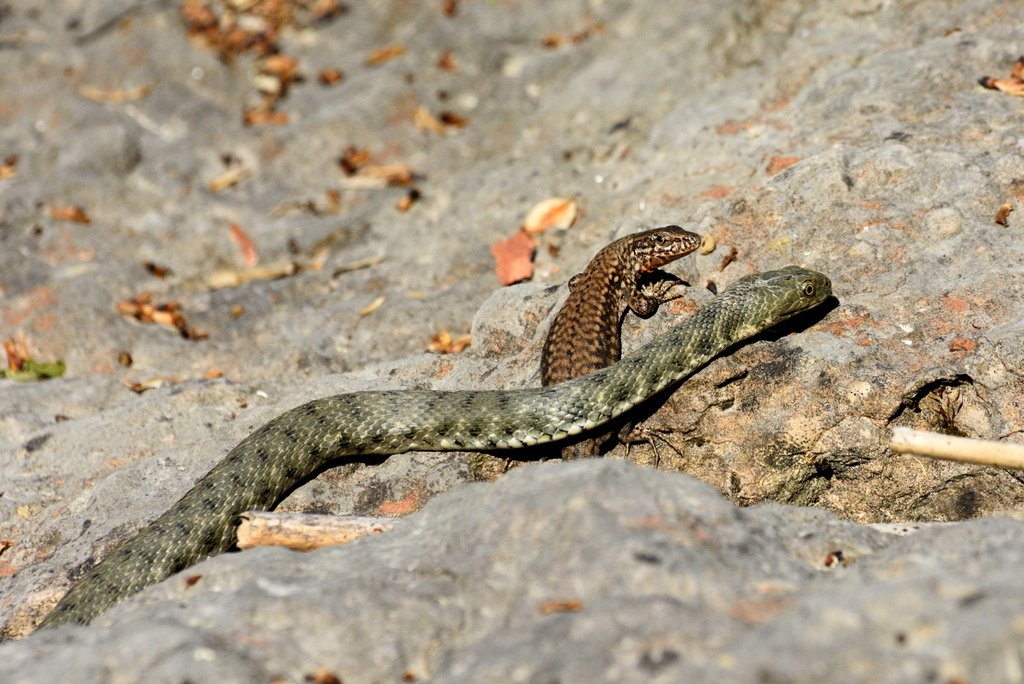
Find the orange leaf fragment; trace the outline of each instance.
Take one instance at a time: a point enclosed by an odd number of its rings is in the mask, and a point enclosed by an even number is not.
[[[519,231],[515,235],[505,240],[496,242],[491,245],[491,252],[495,259],[497,276],[502,285],[508,285],[532,278],[533,270],[533,259],[535,248],[534,240],[527,232]]]
[[[578,214],[578,207],[576,201],[571,198],[552,197],[539,202],[530,209],[522,225],[523,230],[530,235],[536,235],[550,228],[567,229],[574,223]]]
[[[577,599],[565,599],[563,600],[552,600],[544,602],[538,607],[538,611],[542,614],[547,615],[545,614],[572,612],[577,612],[583,609],[583,604],[581,600]]]
[[[258,251],[253,241],[243,228],[237,223],[231,222],[228,227],[232,238],[238,246],[242,252],[244,260],[247,266],[251,267],[256,265],[259,260]]]
[[[471,334],[466,334],[453,338],[448,330],[442,330],[433,336],[428,350],[438,354],[447,354],[460,353],[471,345]]]
[[[417,108],[414,117],[414,125],[417,131],[422,132],[431,132],[440,135],[444,133],[444,124],[432,115],[426,107],[421,106]]]
[[[437,63],[437,67],[446,71],[454,71],[458,68],[452,50],[445,50],[439,57]]]
[[[401,56],[406,53],[405,47],[401,45],[391,45],[371,52],[367,57],[365,62],[367,66],[376,66]]]
[[[86,224],[90,224],[91,220],[82,207],[75,205],[68,205],[59,207],[52,207],[50,210],[50,215],[53,219]]]
[[[321,84],[325,86],[331,86],[340,82],[343,78],[343,72],[338,69],[324,69],[319,72],[318,79]]]

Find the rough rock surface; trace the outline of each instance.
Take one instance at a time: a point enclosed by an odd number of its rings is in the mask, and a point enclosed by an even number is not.
[[[184,32],[176,2],[0,3],[0,161],[17,154],[17,176],[0,182],[0,337],[24,332],[36,359],[65,359],[68,375],[46,383],[0,384],[0,540],[0,619],[9,635],[23,634],[80,570],[160,513],[253,427],[312,397],[373,387],[516,387],[536,383],[538,348],[561,285],[608,240],[642,227],[675,222],[715,236],[719,250],[669,267],[694,285],[686,299],[641,325],[627,320],[625,348],[650,338],[711,297],[704,284],[723,286],[747,273],[799,262],[831,276],[839,303],[790,335],[769,337],[714,362],[669,397],[648,419],[676,449],[659,448],[659,469],[696,475],[739,505],[771,501],[817,506],[856,522],[965,520],[1024,505],[1024,483],[1011,472],[893,456],[884,446],[894,424],[1021,441],[1024,292],[1018,212],[1005,228],[992,222],[999,205],[1024,201],[1019,122],[1024,100],[978,87],[981,74],[1005,75],[1017,54],[1024,9],[1006,2],[700,2],[461,3],[451,18],[436,3],[366,2],[329,21],[283,32],[282,46],[306,76],[281,103],[289,124],[245,127],[241,112],[258,101],[251,56],[225,63]],[[492,583],[488,596],[462,594],[461,578],[491,582],[487,563],[399,587],[401,572],[338,571],[335,596],[263,607],[252,592],[262,574],[285,587],[305,577],[305,558],[274,551],[231,555],[202,566],[249,594],[207,593],[180,609],[156,596],[182,589],[180,577],[111,613],[115,630],[78,630],[2,647],[5,666],[64,643],[67,672],[103,673],[166,665],[160,653],[187,652],[203,678],[209,651],[230,676],[301,673],[322,663],[283,659],[317,651],[298,634],[304,616],[329,632],[361,634],[360,665],[329,660],[354,681],[409,671],[485,680],[512,663],[529,679],[633,676],[625,663],[670,682],[681,672],[806,679],[842,667],[862,678],[1012,680],[1024,669],[1018,652],[1001,650],[1021,631],[1004,569],[1016,566],[1017,524],[994,518],[893,540],[800,508],[738,510],[700,489],[702,505],[722,510],[707,534],[759,536],[770,518],[783,530],[802,524],[818,538],[837,528],[875,554],[854,565],[834,594],[824,591],[817,560],[798,563],[785,533],[769,534],[755,548],[783,568],[758,575],[740,555],[679,560],[681,577],[707,576],[719,605],[748,602],[758,580],[769,583],[753,617],[709,618],[699,639],[675,612],[712,599],[680,586],[644,607],[643,570],[595,561],[583,583],[585,611],[541,620],[530,578],[558,593],[534,558],[557,567],[570,554],[539,537],[503,560],[514,583]],[[331,470],[289,497],[290,510],[404,515],[462,481],[494,479],[504,467],[497,456],[413,454]],[[534,282],[498,290],[488,245],[513,233],[532,203],[551,195],[576,196],[585,213],[569,232],[542,237]],[[458,488],[435,515],[476,509],[484,518],[435,541],[445,550],[485,522],[487,497],[510,497],[500,525],[561,527],[565,510],[525,505],[568,475],[545,465],[507,486]],[[407,163],[420,174],[421,198],[405,213],[394,208],[405,189],[341,190],[337,213],[301,211],[343,182],[336,160],[349,145],[369,149],[380,163]],[[566,469],[609,508],[639,506],[648,489],[690,491],[685,478],[593,462]],[[288,278],[214,290],[205,281],[216,269],[244,267],[228,224],[243,225],[265,263],[323,261]],[[120,316],[114,304],[144,291],[181,304],[189,322],[210,335],[197,342]],[[464,332],[472,325],[473,347],[456,357],[420,353],[437,330]],[[418,107],[461,114],[469,125],[437,135],[414,126]],[[249,178],[220,192],[208,185],[225,171],[225,158],[247,166]],[[390,642],[373,617],[432,626]],[[485,650],[465,610],[504,626]],[[239,645],[265,621],[282,650]],[[406,55],[369,67],[366,54],[392,43],[406,46]],[[597,493],[608,471],[649,484]],[[123,385],[156,377],[179,381],[137,396]],[[81,205],[91,224],[56,220],[51,209]],[[388,567],[414,567],[418,547],[402,562],[398,532]],[[369,543],[309,556],[347,558],[377,547]],[[588,612],[602,585],[616,588],[617,601]],[[343,82],[326,88],[315,77],[324,68],[342,68]],[[586,545],[630,546],[622,530]],[[626,457],[652,465],[655,452],[640,445]],[[148,260],[171,268],[164,280],[145,272]],[[595,643],[571,657],[561,639]],[[436,66],[444,50],[453,51],[455,71]],[[381,254],[381,262],[355,271],[346,266]],[[600,610],[619,617],[569,622]],[[87,651],[109,655],[86,666]]]

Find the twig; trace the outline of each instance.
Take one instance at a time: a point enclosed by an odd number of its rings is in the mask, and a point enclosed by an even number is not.
[[[893,434],[889,446],[893,451],[947,460],[1024,470],[1024,445],[1014,443],[957,437],[903,427],[893,428]]]
[[[394,519],[354,516],[342,516],[261,512],[250,511],[242,514],[237,534],[237,546],[242,549],[260,546],[283,546],[292,550],[307,551],[326,546],[346,543],[364,536],[381,533],[390,530],[394,524]]]

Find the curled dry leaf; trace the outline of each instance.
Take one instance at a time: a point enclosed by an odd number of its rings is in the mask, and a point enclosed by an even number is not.
[[[471,345],[471,334],[466,334],[453,338],[449,331],[442,330],[433,336],[430,344],[428,350],[438,354],[449,354],[460,353]]]
[[[84,224],[90,224],[91,220],[82,207],[75,205],[65,205],[67,206],[51,207],[50,211],[50,215],[53,219],[67,221]]]
[[[289,123],[289,117],[287,113],[274,111],[261,107],[247,109],[243,115],[243,124],[246,126],[269,125],[283,125]]]
[[[144,85],[130,88],[122,89],[105,90],[89,85],[83,85],[79,87],[78,92],[80,95],[94,102],[107,103],[119,103],[133,101],[144,98],[150,94],[153,86],[149,83]]]
[[[362,148],[357,148],[353,146],[349,146],[344,151],[338,161],[339,166],[346,176],[351,176],[356,174],[360,168],[368,165],[372,160],[372,156],[368,149]]]
[[[131,317],[140,322],[157,324],[177,331],[182,337],[195,341],[206,339],[208,335],[204,332],[188,325],[179,303],[175,301],[163,303],[154,303],[152,293],[144,292],[133,298],[117,302],[116,307],[118,313]]]
[[[495,259],[497,276],[502,285],[508,285],[532,278],[533,272],[533,258],[535,250],[534,239],[524,231],[517,231],[515,235],[505,240],[496,242],[491,245],[491,252]]]
[[[577,599],[565,599],[561,600],[552,600],[541,603],[538,608],[538,612],[543,615],[556,613],[575,612],[582,610],[583,604],[581,600]]]
[[[522,225],[523,230],[530,235],[536,235],[550,228],[567,229],[575,222],[578,214],[578,207],[576,201],[571,198],[553,197],[540,201],[530,209]]]
[[[208,186],[211,191],[218,192],[238,184],[250,175],[250,168],[240,165],[230,168],[209,182]]]
[[[160,388],[167,384],[178,384],[184,381],[182,378],[174,376],[157,376],[155,377],[140,381],[125,380],[124,383],[131,391],[140,394],[146,391]]]
[[[361,316],[366,316],[378,310],[385,302],[385,297],[382,295],[377,297],[367,306],[359,310],[358,314]]]
[[[414,187],[409,189],[407,193],[396,203],[396,209],[401,212],[405,212],[409,210],[415,202],[419,200],[421,196],[421,191],[417,188]]]
[[[1011,70],[1009,78],[1003,79],[987,76],[980,78],[978,83],[985,88],[999,91],[1014,95],[1024,96],[1024,56],[1017,59]]]
[[[1005,203],[999,207],[995,216],[994,220],[996,224],[1006,227],[1008,226],[1008,217],[1014,208],[1012,204],[1008,203]]]
[[[392,45],[372,51],[367,57],[365,61],[367,66],[376,66],[399,57],[406,53],[405,47],[401,45]]]

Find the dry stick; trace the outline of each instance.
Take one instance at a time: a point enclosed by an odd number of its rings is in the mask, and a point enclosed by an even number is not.
[[[903,427],[895,427],[893,432],[889,447],[894,451],[940,459],[1024,470],[1024,445],[1013,443],[957,437]]]
[[[268,545],[281,546],[294,550],[307,551],[326,546],[346,543],[367,535],[382,533],[393,528],[394,519],[369,517],[320,515],[250,511],[241,515],[241,523],[237,531],[237,546],[242,549]]]

